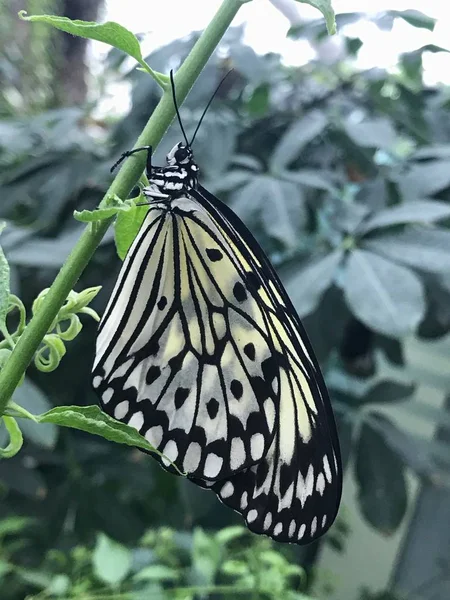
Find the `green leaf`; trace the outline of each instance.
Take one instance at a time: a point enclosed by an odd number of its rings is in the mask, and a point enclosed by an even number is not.
[[[379,118],[367,119],[360,122],[355,122],[349,119],[344,124],[345,131],[352,141],[359,146],[365,148],[372,148],[391,149],[398,140],[398,136],[390,120],[384,117],[377,117]]]
[[[208,536],[201,528],[196,528],[193,535],[192,563],[199,585],[210,585],[214,580],[215,576],[220,564],[221,552],[221,547],[218,541],[211,536]]]
[[[142,449],[163,456],[160,452],[151,446],[144,437],[139,434],[137,430],[114,419],[106,414],[97,406],[62,406],[56,407],[45,413],[36,417],[40,423],[53,423],[57,425],[78,429],[93,434],[98,435],[110,441]]]
[[[8,309],[10,290],[10,269],[6,258],[0,245],[0,331],[4,332],[6,328],[6,318]],[[0,234],[6,225],[6,222],[0,222]]]
[[[398,185],[403,198],[408,201],[426,196],[430,196],[450,186],[450,160],[437,160],[433,161],[429,161],[423,164],[414,164],[405,175],[400,174],[393,178]]]
[[[449,273],[450,267],[450,231],[446,229],[430,228],[410,228],[401,232],[381,235],[375,238],[363,241],[364,247],[397,262],[432,273],[441,274]]]
[[[114,586],[122,582],[126,577],[130,570],[132,557],[130,551],[125,547],[112,540],[102,533],[97,535],[97,540],[92,559],[95,576],[105,583]]]
[[[15,390],[12,399],[23,408],[33,414],[47,412],[51,407],[50,403],[45,395],[30,379],[26,377],[22,385]],[[58,429],[55,424],[45,423],[37,423],[28,419],[21,419],[21,428],[25,437],[37,445],[49,449],[53,449],[56,444],[58,436]]]
[[[429,200],[414,200],[381,210],[364,222],[361,229],[364,233],[379,228],[409,223],[430,223],[450,217],[450,204],[431,199]]]
[[[370,328],[391,337],[398,337],[407,335],[414,331],[424,316],[425,310],[425,302],[423,286],[419,278],[410,270],[365,250],[355,250],[349,255],[344,274],[345,298],[353,314]]]
[[[162,565],[149,565],[136,573],[133,578],[137,581],[173,581],[179,578],[179,574],[175,569]]]
[[[310,112],[302,118],[291,125],[283,135],[275,147],[271,158],[270,165],[271,171],[277,174],[280,171],[285,169],[298,155],[303,148],[311,141],[322,133],[328,123],[326,116],[323,113],[316,110]]]
[[[415,390],[415,386],[412,384],[406,384],[394,381],[381,381],[372,387],[364,397],[360,399],[360,404],[379,403],[386,403],[399,402],[403,401],[407,398],[411,397]]]
[[[343,250],[335,250],[335,251],[310,263],[304,268],[298,270],[288,281],[286,285],[288,293],[300,316],[306,316],[315,310],[323,294],[331,285],[343,256]]]
[[[79,221],[84,222],[90,222],[106,220],[122,212],[128,212],[134,208],[134,202],[130,199],[123,201],[117,198],[115,205],[102,207],[92,211],[86,210],[80,211],[74,211],[74,218]]]
[[[389,14],[397,18],[401,18],[411,25],[418,28],[423,28],[433,32],[436,22],[436,20],[421,12],[413,9],[409,9],[402,11],[389,10]]]
[[[132,209],[126,212],[119,212],[115,224],[115,240],[117,253],[121,260],[124,260],[129,248],[133,242],[144,220],[148,210],[148,206],[138,206],[134,205]]]
[[[167,78],[161,74],[154,72],[143,59],[139,42],[135,35],[124,27],[116,23],[111,21],[101,24],[95,22],[91,22],[78,20],[72,20],[66,17],[51,15],[38,15],[26,16],[27,12],[23,10],[18,13],[20,18],[27,21],[45,23],[65,32],[73,35],[106,43],[124,52],[135,59],[145,71],[149,73],[158,83],[163,84],[167,81]]]
[[[358,498],[361,510],[364,516],[372,526],[386,535],[392,534],[400,524],[407,509],[407,494],[405,472],[404,466],[399,456],[386,444],[382,432],[383,428],[390,429],[394,426],[386,417],[379,415],[371,415],[371,420],[380,426],[375,429],[368,422],[363,425],[358,443],[356,454],[355,473],[358,486]]]
[[[297,1],[308,4],[319,10],[324,15],[326,23],[328,34],[332,35],[336,33],[336,25],[335,14],[331,4],[331,0],[297,0]]]
[[[243,526],[235,525],[237,526],[232,526],[226,527],[218,531],[215,535],[215,539],[221,544],[226,544],[249,532],[248,531],[247,528]]]

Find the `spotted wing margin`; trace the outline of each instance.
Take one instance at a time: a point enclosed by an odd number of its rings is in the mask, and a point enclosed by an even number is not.
[[[260,277],[259,263],[251,254],[244,258],[226,233],[211,219],[208,211],[193,198],[182,197],[165,204],[156,202],[152,204],[140,231],[125,260],[99,328],[93,374],[93,384],[104,410],[115,418],[133,426],[182,471],[193,477],[213,481],[230,476],[257,463],[268,451],[274,435],[280,373],[278,356],[273,347],[271,325],[266,315],[267,307],[258,291],[264,283]],[[174,472],[168,462],[156,457],[164,467]]]
[[[231,245],[237,247],[244,260],[258,263],[264,281],[258,291],[266,308],[265,313],[280,371],[275,434],[268,452],[259,463],[233,476],[211,484],[197,481],[198,485],[212,488],[224,503],[243,515],[249,528],[256,533],[263,533],[279,541],[306,544],[323,534],[333,522],[338,510],[342,488],[342,472],[339,446],[333,414],[325,385],[311,346],[297,314],[272,266],[249,231],[231,210],[203,188],[191,193],[204,206],[217,226],[227,233]]]

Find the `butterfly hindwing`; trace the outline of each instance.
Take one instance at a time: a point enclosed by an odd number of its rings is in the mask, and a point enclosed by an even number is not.
[[[256,533],[264,533],[280,541],[307,543],[323,534],[333,522],[338,509],[341,493],[341,466],[338,440],[328,394],[319,368],[308,339],[294,308],[272,266],[247,228],[229,208],[201,187],[192,194],[206,207],[219,228],[225,229],[235,248],[246,258],[251,257],[258,263],[262,282],[258,292],[264,305],[274,353],[277,358],[279,386],[274,438],[268,452],[259,463],[231,477],[207,486],[215,491],[224,504],[243,514],[249,528]]]

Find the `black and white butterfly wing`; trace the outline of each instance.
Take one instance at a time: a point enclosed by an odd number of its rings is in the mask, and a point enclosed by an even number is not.
[[[252,235],[233,212],[200,186],[188,195],[170,200],[170,205],[153,200],[142,227],[127,256],[99,329],[93,381],[105,412],[137,428],[148,441],[200,485],[213,488],[223,502],[243,514],[250,529],[284,541],[306,543],[324,532],[332,523],[339,505],[341,486],[339,447],[327,392],[311,348],[294,309],[275,272]],[[163,466],[170,469],[167,462],[158,458]]]
[[[258,462],[268,451],[274,435],[278,400],[278,370],[269,322],[265,314],[265,307],[258,293],[260,265],[252,257],[244,261],[230,239],[211,219],[206,208],[192,198],[182,197],[171,201],[170,211],[166,204],[153,202],[137,237],[129,251],[99,328],[93,374],[93,385],[99,395],[103,409],[115,418],[133,426],[182,471],[193,477],[214,481],[231,475]],[[162,465],[172,469],[163,458]]]
[[[270,263],[251,234],[234,213],[211,194],[200,187],[198,192],[192,192],[196,199],[204,205],[218,228],[223,229],[244,266],[252,262],[258,265],[261,285],[257,291],[269,331],[277,367],[277,409],[274,438],[268,452],[259,463],[230,478],[216,482],[211,487],[223,502],[243,515],[249,528],[256,533],[264,533],[280,541],[308,543],[323,534],[334,521],[339,505],[342,487],[341,462],[337,434],[328,394],[311,346],[294,308]]]

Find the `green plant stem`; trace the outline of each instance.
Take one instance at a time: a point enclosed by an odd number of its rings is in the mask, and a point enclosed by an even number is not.
[[[0,415],[4,414],[7,404],[25,371],[62,305],[84,270],[112,221],[111,219],[106,221],[90,223],[86,228],[53,282],[39,310],[28,324],[5,365],[0,373]],[[234,18],[242,4],[241,0],[224,0],[218,11],[195,45],[175,76],[177,99],[181,104]],[[175,112],[170,89],[166,89],[160,101],[141,134],[136,142],[136,147],[147,145],[156,147],[175,116]],[[123,199],[127,197],[143,172],[145,161],[145,156],[136,155],[125,161],[106,194],[116,194]]]

